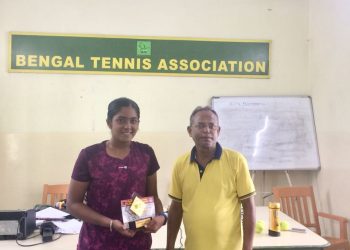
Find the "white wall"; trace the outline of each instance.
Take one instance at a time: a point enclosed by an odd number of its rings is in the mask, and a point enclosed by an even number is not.
[[[309,25],[310,29],[309,36],[309,79],[312,89],[311,93],[314,99],[315,112],[320,149],[322,169],[317,176],[317,183],[320,196],[320,206],[322,210],[329,212],[334,213],[350,218],[350,201],[349,196],[350,184],[349,180],[350,172],[349,158],[350,138],[350,97],[349,99],[350,85],[349,83],[350,75],[349,67],[350,63],[350,14],[350,1],[344,0],[329,1],[323,0],[321,1],[310,1],[310,6]]]
[[[212,95],[268,94],[308,94],[310,89],[307,84],[307,18],[308,8],[307,1],[238,1],[178,1],[174,2],[157,0],[144,1],[134,4],[123,1],[68,1],[50,2],[38,0],[26,1],[16,0],[12,1],[0,0],[1,6],[0,28],[2,40],[0,54],[8,55],[7,39],[9,31],[22,31],[83,34],[133,35],[220,38],[255,39],[269,39],[273,40],[271,55],[271,80],[176,77],[77,75],[32,74],[6,73],[7,61],[3,56],[1,62],[2,94],[1,107],[7,110],[17,110],[1,119],[1,131],[23,132],[80,131],[105,131],[105,116],[106,104],[116,96],[126,95],[136,99],[139,103],[144,115],[142,129],[149,131],[180,131],[187,122],[188,115],[195,105],[207,103]],[[182,100],[169,102],[169,93],[173,96],[181,96]],[[154,123],[159,118],[159,114],[173,119],[164,119],[160,122]],[[147,98],[147,94],[151,92],[157,98]],[[62,115],[71,121],[68,123],[61,119]],[[38,107],[42,107],[40,112],[36,112]],[[66,101],[61,104],[61,98]],[[156,106],[158,112],[153,112]],[[58,114],[53,117],[52,112]]]
[[[346,209],[350,204],[338,196],[340,188],[336,178],[346,178],[341,173],[348,173],[344,156],[349,144],[349,119],[341,116],[346,110],[348,99],[345,95],[349,87],[345,84],[348,74],[345,67],[348,57],[343,56],[348,49],[349,33],[345,28],[349,22],[348,1],[260,0],[191,0],[167,1],[155,0],[132,2],[116,0],[94,1],[90,0],[62,1],[24,0],[0,1],[0,109],[2,114],[0,118],[0,209],[28,208],[40,201],[42,184],[46,182],[55,183],[68,182],[73,165],[80,148],[109,137],[105,123],[106,107],[109,101],[120,96],[127,96],[136,100],[141,108],[141,129],[137,138],[154,147],[162,167],[159,180],[159,191],[164,202],[167,203],[166,195],[171,166],[177,155],[189,149],[192,144],[185,131],[189,115],[195,106],[209,104],[211,96],[230,95],[312,95],[315,103],[316,125],[319,137],[322,168],[317,177],[315,173],[294,172],[290,175],[294,184],[312,184],[314,179],[320,188],[321,206],[328,210],[350,217]],[[10,31],[89,34],[215,38],[246,39],[271,39],[271,79],[182,77],[107,75],[80,75],[17,73],[7,73],[8,35]],[[255,178],[258,191],[269,191],[272,185],[287,184],[284,175],[280,173],[258,173]],[[334,188],[329,187],[329,176],[333,176]],[[257,195],[257,203],[262,204],[261,197]],[[338,47],[336,54],[333,46]],[[347,189],[350,184],[344,184]]]

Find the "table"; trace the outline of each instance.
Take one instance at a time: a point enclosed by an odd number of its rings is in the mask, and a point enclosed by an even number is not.
[[[254,249],[275,249],[299,249],[316,250],[323,249],[328,246],[329,246],[329,242],[321,237],[317,234],[312,231],[291,218],[285,214],[281,212],[279,213],[280,221],[285,220],[289,222],[290,228],[299,228],[307,230],[305,233],[292,232],[288,231],[282,231],[281,236],[277,237],[272,237],[268,235],[268,231],[269,215],[267,207],[256,207],[256,220],[263,220],[267,226],[264,231],[260,234],[255,234],[254,239]]]
[[[255,234],[254,241],[254,249],[263,249],[267,250],[286,249],[313,250],[323,249],[330,244],[324,239],[280,211],[280,219],[288,221],[291,227],[298,228],[302,228],[306,230],[306,233],[299,233],[286,231],[282,231],[280,237],[272,237],[268,236],[268,227],[260,234]],[[30,247],[30,249],[37,250],[75,250],[78,239],[78,235],[64,235],[56,241],[55,241],[40,245]],[[153,239],[152,249],[164,249],[166,244],[166,227],[162,227],[157,233],[152,235]],[[268,207],[256,207],[256,216],[257,220],[263,220],[267,226],[268,224]],[[4,241],[0,241],[0,249],[12,250],[23,249],[22,247],[18,246],[14,240],[8,240]],[[32,244],[40,241],[42,237],[37,237],[37,238],[20,241],[24,244]],[[179,232],[176,244],[177,248],[181,246],[180,238],[180,234]],[[185,239],[185,235],[183,235],[182,244],[184,244]]]

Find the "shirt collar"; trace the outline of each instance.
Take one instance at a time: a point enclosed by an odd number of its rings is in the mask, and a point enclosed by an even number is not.
[[[216,146],[216,147],[213,159],[220,159],[222,152],[222,148],[221,146],[217,141]],[[196,147],[194,146],[191,151],[191,154],[190,161],[193,162],[196,160]]]

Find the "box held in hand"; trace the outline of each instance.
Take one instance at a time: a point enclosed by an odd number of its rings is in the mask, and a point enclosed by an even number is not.
[[[153,196],[143,197],[137,196],[133,196],[135,197],[131,199],[121,200],[121,206],[123,221],[125,227],[131,229],[135,230],[143,228],[145,224],[147,224],[155,215],[155,207],[154,200]]]

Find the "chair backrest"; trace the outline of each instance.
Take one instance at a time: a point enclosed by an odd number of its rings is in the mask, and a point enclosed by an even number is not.
[[[272,191],[276,200],[281,203],[281,211],[315,232],[320,235],[320,226],[318,217],[318,213],[315,200],[313,189],[311,186],[297,186],[293,187],[273,187]]]
[[[54,206],[56,202],[67,198],[67,196],[69,184],[62,184],[52,185],[44,184],[43,188],[42,203],[43,204],[48,204],[52,206]]]

